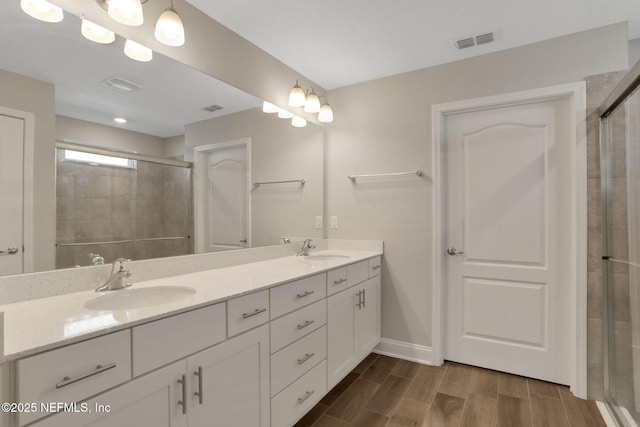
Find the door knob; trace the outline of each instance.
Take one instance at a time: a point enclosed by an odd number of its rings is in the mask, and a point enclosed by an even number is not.
[[[460,251],[458,251],[454,246],[447,248],[447,254],[452,255],[452,256],[455,255],[464,254],[464,252]]]
[[[247,243],[247,239],[242,239],[244,240],[240,240],[240,243]]]
[[[12,255],[18,253],[19,249],[18,247],[10,247],[3,251],[1,249],[0,251],[0,255]]]

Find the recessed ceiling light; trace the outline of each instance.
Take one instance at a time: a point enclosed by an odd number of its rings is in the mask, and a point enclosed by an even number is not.
[[[116,117],[115,119],[114,117],[114,121],[120,124],[123,124],[127,122],[128,121],[124,118],[120,117]]]

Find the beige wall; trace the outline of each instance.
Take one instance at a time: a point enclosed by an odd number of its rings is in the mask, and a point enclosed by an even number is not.
[[[185,134],[187,149],[192,156],[192,147],[230,141],[247,137],[251,138],[251,167],[252,181],[274,181],[306,178],[306,185],[288,184],[266,186],[251,189],[252,246],[258,246],[278,244],[280,237],[322,237],[322,229],[315,228],[315,217],[323,215],[323,136],[321,127],[310,124],[304,128],[295,128],[290,125],[290,121],[279,119],[273,114],[268,115],[257,109],[247,111],[187,125]]]
[[[339,89],[329,93],[335,113],[335,122],[326,129],[326,216],[339,215],[340,229],[328,229],[328,238],[380,239],[385,241],[385,261],[382,285],[382,334],[383,338],[431,347],[431,289],[433,230],[432,180],[431,108],[434,104],[536,88],[583,80],[586,76],[627,68],[627,32],[625,24],[618,24],[586,32]],[[354,173],[371,173],[409,171],[422,168],[425,177],[353,185],[345,176]]]
[[[48,83],[0,70],[0,105],[35,114],[34,169],[34,220],[33,229],[36,243],[34,248],[25,248],[26,251],[33,250],[35,271],[48,270],[54,268],[55,218],[55,180],[54,143],[55,113],[54,86]]]

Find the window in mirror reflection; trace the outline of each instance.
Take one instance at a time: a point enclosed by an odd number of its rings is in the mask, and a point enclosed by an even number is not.
[[[131,168],[136,168],[136,161],[129,159],[96,154],[70,150],[64,150],[63,159],[68,160],[89,163],[93,165],[104,165]]]

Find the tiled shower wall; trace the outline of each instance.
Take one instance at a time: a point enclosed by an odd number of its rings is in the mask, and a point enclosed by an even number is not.
[[[89,265],[89,253],[100,253],[108,263],[119,257],[139,260],[193,253],[192,234],[192,198],[190,169],[138,161],[135,168],[124,168],[61,160],[62,150],[58,150],[56,194],[57,207],[56,268],[64,268]],[[185,237],[177,240],[146,240],[163,237]],[[113,242],[122,240],[131,242],[104,244],[90,244],[94,242]],[[77,243],[88,243],[81,245],[69,245]]]

